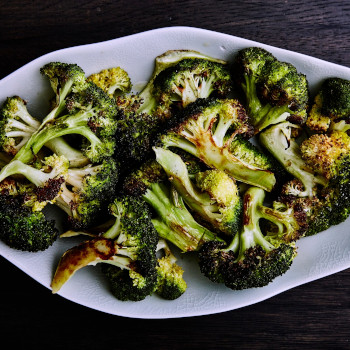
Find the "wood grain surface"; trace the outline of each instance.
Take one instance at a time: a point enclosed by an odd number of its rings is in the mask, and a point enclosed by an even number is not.
[[[1,293],[0,306],[0,334],[3,345],[9,343],[19,349],[34,346],[39,349],[96,349],[100,348],[119,349],[242,349],[350,349],[350,269],[293,289],[263,302],[237,310],[214,315],[170,320],[138,320],[113,316],[89,309],[61,298],[40,285],[4,259],[0,258]],[[62,48],[108,40],[156,28],[171,26],[190,26],[213,30],[303,53],[350,67],[350,2],[340,0],[320,1],[251,1],[164,0],[154,1],[140,0],[100,1],[52,1],[44,0],[38,1],[0,0],[0,78],[4,77],[19,67],[44,54]]]

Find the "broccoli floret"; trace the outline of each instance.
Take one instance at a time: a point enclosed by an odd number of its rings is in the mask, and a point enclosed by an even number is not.
[[[144,201],[128,196],[123,196],[115,199],[110,206],[110,212],[115,218],[114,225],[99,237],[86,241],[79,245],[68,250],[61,258],[51,284],[52,290],[55,294],[61,288],[76,271],[85,266],[93,265],[101,262],[112,265],[103,269],[110,283],[113,295],[120,300],[141,300],[154,291],[157,285],[157,275],[156,266],[157,262],[156,251],[158,236],[152,224],[148,207]]]
[[[315,174],[314,172],[302,158],[299,144],[291,137],[292,129],[298,127],[290,122],[283,122],[278,124],[274,125],[260,133],[259,140],[264,147],[275,157],[286,170],[303,184],[303,191],[299,192],[298,196],[311,197],[315,196],[318,187],[327,185],[327,179],[320,175]]]
[[[82,168],[70,168],[67,173],[66,184],[62,184],[62,189],[60,195],[57,199],[56,204],[68,214],[68,221],[71,226],[76,229],[80,229],[89,227],[93,224],[103,219],[103,213],[111,200],[112,200],[116,192],[117,185],[119,178],[119,173],[118,164],[112,159],[105,159],[102,163],[95,165],[90,164]]]
[[[41,73],[49,78],[51,86],[56,94],[56,100],[51,111],[44,119],[37,130],[31,135],[29,139],[17,153],[15,158],[25,163],[29,163],[33,158],[33,154],[32,147],[34,143],[38,142],[38,138],[35,138],[38,134],[49,122],[53,122],[63,111],[66,111],[67,105],[66,98],[72,94],[70,93],[77,93],[87,89],[87,85],[84,72],[80,67],[75,64],[69,64],[58,62],[51,62],[41,68]],[[51,137],[39,146],[42,147],[47,142],[55,138]],[[58,137],[62,135],[57,135]]]
[[[344,165],[344,159],[349,157],[350,149],[350,138],[346,133],[339,131],[332,131],[329,135],[323,134],[315,134],[303,141],[300,147],[301,155],[310,168],[311,168],[318,174],[322,175],[328,180],[336,176]]]
[[[227,62],[208,56],[196,51],[188,50],[170,50],[155,58],[155,66],[152,75],[144,89],[140,92],[139,97],[141,102],[138,109],[138,113],[156,114],[161,119],[168,118],[172,115],[169,109],[171,102],[168,97],[162,96],[160,89],[155,85],[161,85],[161,83],[166,81],[171,82],[171,80],[176,81],[174,74],[176,75],[175,70],[171,68],[179,64],[182,68],[178,78],[181,79],[181,74],[192,76],[194,78],[195,71],[189,72],[190,70],[195,68],[196,64],[191,67],[190,62],[201,62],[203,68],[203,76],[198,78],[202,81],[206,80],[204,76],[209,69],[204,69],[205,65],[209,66],[218,64],[218,67],[225,66]],[[225,74],[219,74],[221,79],[224,75],[226,77],[222,80],[228,80],[229,76]],[[165,97],[168,101],[165,105],[163,101]],[[183,61],[187,62],[182,67],[181,63]],[[213,70],[216,72],[220,70],[220,67]],[[192,86],[193,92],[196,86]],[[225,89],[224,87],[221,91],[224,93]],[[176,98],[177,102],[179,102],[179,97]],[[173,76],[173,78],[166,79],[171,76]],[[220,90],[218,85],[216,90]],[[170,87],[169,93],[172,94]],[[202,89],[198,85],[197,88]],[[158,89],[158,93],[154,91]],[[199,96],[199,92],[195,93]],[[167,72],[163,74],[164,70]],[[158,78],[161,75],[163,77]],[[155,82],[158,79],[158,83]]]
[[[305,236],[311,236],[323,231],[346,220],[350,213],[350,209],[347,203],[349,202],[350,194],[350,187],[348,177],[338,176],[329,182],[328,186],[318,191],[317,196],[311,197],[301,197],[299,193],[303,191],[303,184],[297,180],[288,181],[283,187],[279,199],[279,201],[284,203],[287,207],[302,211],[306,216],[306,229]]]
[[[115,156],[122,165],[122,167],[126,172],[133,167],[135,167],[150,157],[153,140],[158,133],[162,124],[157,116],[145,113],[138,113],[137,110],[138,103],[136,99],[132,104],[130,97],[128,101],[129,106],[125,106],[126,100],[118,100],[118,105],[120,109],[118,116],[118,128],[115,137],[116,143],[115,152]]]
[[[199,99],[184,110],[180,121],[174,121],[175,126],[169,130],[160,137],[159,146],[167,148],[172,147],[179,148],[195,156],[201,160],[209,167],[223,170],[234,179],[252,185],[258,186],[270,191],[275,187],[276,179],[274,175],[271,171],[257,167],[241,159],[241,155],[235,155],[230,152],[230,144],[237,134],[249,134],[251,130],[245,110],[237,100]]]
[[[301,155],[310,168],[316,173],[321,174],[328,181],[326,185],[317,192],[317,203],[312,203],[312,207],[308,209],[310,226],[308,231],[308,235],[314,234],[346,220],[350,213],[350,208],[348,204],[350,193],[350,175],[349,171],[350,155],[350,138],[345,132],[339,131],[334,131],[327,134],[316,134],[305,140],[301,145]],[[304,207],[309,207],[306,203]]]
[[[18,96],[13,96],[6,99],[0,111],[0,124],[1,146],[4,151],[10,155],[15,156],[31,137],[39,128],[41,124],[38,120],[31,116],[26,107],[27,102]],[[79,151],[70,146],[64,139],[59,137],[51,140],[44,145],[58,155],[64,155],[69,161],[71,166],[79,166],[87,163],[88,159]]]
[[[237,135],[232,141],[230,145],[230,152],[236,157],[240,159],[250,165],[255,167],[273,172],[276,179],[276,184],[274,188],[274,192],[278,191],[281,185],[286,182],[286,180],[289,176],[283,166],[268,152],[263,152],[263,150],[245,138],[241,135]]]
[[[123,269],[113,265],[105,264],[101,265],[102,271],[109,283],[111,292],[118,300],[125,301],[139,301],[143,300],[148,296],[154,293],[157,286],[157,274],[155,273],[149,276],[145,277],[138,273],[133,270]]]
[[[175,256],[171,251],[169,246],[165,240],[160,239],[157,246],[157,253],[161,252],[164,256],[157,258],[157,275],[158,273],[157,287],[155,291],[158,295],[167,300],[174,300],[180,297],[187,289],[187,285],[183,277],[184,270],[177,264],[177,260]]]
[[[22,175],[27,178],[30,182],[36,186],[35,190],[36,200],[36,204],[32,207],[40,211],[48,203],[54,203],[62,190],[62,186],[67,176],[68,168],[69,164],[66,158],[63,156],[52,155],[44,159],[41,169],[37,169],[31,165],[25,164],[18,160],[13,160],[3,168],[1,173],[0,182],[9,177],[16,175]]]
[[[307,236],[313,235],[341,222],[347,218],[350,212],[348,201],[350,195],[349,170],[349,162],[350,138],[346,133],[338,131],[334,131],[328,134],[315,134],[304,140],[301,145],[299,150],[295,145],[294,159],[299,159],[300,168],[306,173],[302,176],[303,172],[293,180],[286,183],[283,187],[281,192],[280,201],[284,202],[290,207],[300,207],[306,213],[308,224]],[[311,181],[314,177],[319,177],[323,179],[322,183],[316,184]],[[313,187],[309,196],[305,197],[305,186]]]
[[[297,235],[293,233],[301,228],[298,219],[290,212],[279,211],[281,208],[270,208],[263,205],[265,194],[264,190],[254,187],[250,187],[246,192],[243,199],[244,204],[243,223],[243,228],[233,239],[227,248],[224,243],[210,242],[204,245],[199,254],[199,262],[202,273],[211,280],[215,282],[223,283],[228,287],[235,290],[265,286],[277,277],[288,271],[296,254],[296,249],[293,240]],[[276,227],[275,232],[264,235],[261,229],[261,219],[267,220]]]
[[[196,173],[193,182],[191,179],[186,165],[180,156],[168,150],[157,147],[155,149],[156,158],[167,174],[170,181],[177,191],[182,197],[191,210],[211,225],[214,230],[218,230],[232,236],[239,230],[241,222],[242,202],[235,181],[224,172],[220,170],[214,169]]]
[[[258,47],[250,47],[240,51],[236,57],[233,66],[233,74],[242,90],[246,99],[246,110],[257,133],[272,124],[274,124],[287,120],[299,124],[306,122],[309,95],[308,83],[305,75],[297,72],[296,68],[291,64],[279,61],[270,52]]]
[[[220,240],[214,233],[197,222],[185,206],[183,199],[174,188],[167,180],[165,172],[156,161],[150,160],[142,165],[139,169],[130,174],[125,180],[123,186],[123,191],[128,194],[144,200],[152,207],[154,214],[152,217],[152,222],[160,237],[172,243],[184,252],[197,251],[203,243],[213,240]]]
[[[34,132],[39,128],[40,122],[31,116],[28,111],[26,106],[27,102],[18,96],[13,96],[6,99],[0,111],[0,131],[1,139],[0,143],[3,150],[10,155],[15,155],[29,139]]]
[[[36,197],[34,192],[34,188],[27,185],[23,185],[13,179],[8,178],[0,183],[0,239],[6,244],[12,248],[24,251],[35,252],[45,250],[51,246],[58,237],[58,231],[53,220],[47,220],[43,212],[32,210],[32,196]],[[24,192],[22,187],[26,187]]]
[[[350,128],[349,124],[350,120],[350,81],[344,79],[332,77],[324,80],[319,90],[316,95],[306,123],[309,128],[317,132],[325,132],[330,128],[338,130],[349,130]]]
[[[87,80],[92,82],[98,86],[111,97],[113,97],[121,93],[122,94],[130,92],[132,86],[130,78],[126,71],[119,67],[114,67],[112,68],[105,69],[97,73],[93,74],[88,77]]]
[[[45,76],[49,79],[50,84],[55,94],[55,103],[52,109],[49,114],[45,117],[41,125],[44,125],[49,122],[53,120],[64,111],[66,107],[66,103],[65,98],[72,92],[77,92],[86,89],[86,81],[85,74],[81,67],[75,64],[71,64],[59,62],[50,62],[42,67],[40,70],[41,74]]]
[[[172,105],[182,108],[195,101],[199,98],[207,98],[213,94],[222,97],[226,97],[230,92],[232,83],[229,71],[226,64],[211,61],[204,59],[189,58],[182,60],[175,65],[160,72],[154,81],[154,95],[158,104],[166,106],[166,109],[171,109]]]
[[[85,89],[76,93],[72,93],[65,101],[68,114],[58,117],[53,121],[41,127],[39,131],[32,135],[31,139],[21,149],[15,156],[16,159],[26,162],[39,152],[42,147],[49,141],[57,137],[73,134],[80,135],[87,139],[89,144],[83,150],[85,155],[93,162],[98,162],[114,153],[115,142],[113,138],[116,131],[117,125],[116,121],[117,109],[115,101],[109,97],[99,88],[90,82]]]
[[[156,136],[164,126],[167,120],[171,118],[172,112],[174,93],[171,86],[174,81],[179,86],[179,80],[185,75],[193,79],[192,87],[192,96],[177,96],[176,101],[177,107],[184,106],[200,97],[208,97],[213,89],[223,95],[229,92],[230,76],[225,66],[226,62],[212,58],[194,51],[180,50],[176,51],[169,51],[156,58],[154,71],[146,86],[139,94],[121,98],[117,98],[117,103],[120,110],[118,117],[118,122],[116,155],[119,161],[124,162],[126,170],[138,165],[149,157],[151,152],[151,147]]]

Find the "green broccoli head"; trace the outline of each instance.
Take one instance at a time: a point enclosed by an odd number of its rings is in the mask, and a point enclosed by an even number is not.
[[[229,94],[232,84],[230,74],[226,64],[211,61],[204,59],[188,58],[182,60],[175,65],[160,72],[154,81],[154,94],[159,104],[165,104],[169,109],[173,105],[182,108],[195,101],[199,98],[207,98],[214,93],[218,96],[225,97]]]
[[[29,139],[34,132],[39,128],[40,122],[31,116],[28,111],[26,106],[27,102],[18,96],[13,96],[6,99],[0,111],[0,145],[5,152],[13,156],[16,154]]]
[[[302,142],[300,149],[300,155],[311,172],[318,174],[326,180],[323,184],[316,187],[312,196],[306,197],[303,196],[304,186],[301,180],[295,180],[290,181],[283,186],[281,193],[281,200],[289,206],[301,208],[307,216],[308,228],[306,234],[309,236],[325,230],[334,225],[341,223],[348,217],[350,210],[348,205],[348,201],[350,193],[349,176],[349,136],[344,132],[338,131],[334,131],[327,134],[314,134]]]
[[[52,120],[56,118],[65,108],[65,100],[68,95],[72,92],[76,92],[82,90],[86,88],[86,81],[85,74],[81,67],[75,64],[71,64],[60,62],[50,62],[43,66],[40,70],[41,74],[45,76],[49,79],[50,84],[55,94],[55,104],[49,114],[45,117],[43,121],[43,125]]]
[[[329,128],[346,131],[350,128],[348,124],[349,123],[350,109],[350,80],[332,77],[324,80],[314,99],[307,121],[307,126],[312,130],[319,132],[326,132]]]
[[[119,94],[122,94],[130,92],[132,86],[130,78],[128,74],[125,70],[120,67],[114,67],[112,68],[104,69],[98,73],[94,73],[87,78],[87,80],[92,82],[98,86],[111,97],[115,97]]]
[[[139,301],[143,300],[148,296],[153,294],[157,286],[158,277],[156,273],[145,277],[138,273],[132,270],[128,270],[120,268],[116,266],[107,264],[104,264],[100,267],[102,268],[102,272],[105,276],[109,284],[111,292],[116,299],[123,301]]]
[[[6,99],[0,111],[0,146],[3,150],[5,152],[11,156],[15,156],[26,143],[30,140],[32,136],[40,127],[41,123],[30,114],[27,109],[27,102],[18,96],[13,96]],[[45,146],[58,155],[62,155],[66,156],[70,163],[74,165],[86,164],[88,160],[82,153],[82,152],[70,146],[64,139],[59,137],[51,140],[46,143]]]
[[[86,88],[84,90],[71,94],[66,100],[66,107],[69,113],[68,120],[70,121],[70,117],[75,121],[77,126],[80,125],[86,125],[100,137],[106,137],[114,135],[117,127],[116,122],[116,118],[118,111],[117,105],[114,99],[110,98],[101,88],[92,83],[88,83]],[[75,125],[70,125],[70,127],[74,127]]]
[[[164,148],[179,148],[189,153],[203,161],[210,168],[221,169],[233,178],[239,181],[264,188],[268,191],[271,191],[275,185],[276,181],[274,174],[270,171],[253,165],[241,158],[241,154],[237,156],[230,152],[230,146],[237,134],[246,135],[250,135],[251,127],[244,109],[240,103],[236,100],[224,99],[226,100],[210,99],[200,100],[188,106],[183,112],[183,116],[179,120],[174,120],[174,127],[169,130],[160,137],[159,145]]]
[[[151,149],[154,139],[159,131],[161,124],[157,115],[142,113],[138,114],[134,105],[131,106],[126,108],[121,108],[118,117],[117,125],[118,125],[117,131],[115,137],[116,141],[115,156],[123,165],[125,171],[130,168],[139,164],[149,158],[152,150]]]
[[[21,175],[28,179],[32,184],[36,186],[34,191],[36,198],[35,210],[41,210],[48,203],[54,203],[61,192],[62,185],[63,185],[67,176],[69,161],[63,156],[52,155],[45,158],[40,165],[40,170],[31,165],[25,164],[18,160],[13,160],[2,168],[0,178],[0,182],[7,178],[16,175]]]
[[[187,285],[183,277],[184,270],[177,263],[177,259],[170,249],[170,248],[166,241],[162,239],[160,239],[157,246],[157,253],[161,252],[163,256],[159,257],[157,261],[157,269],[158,279],[156,293],[163,298],[167,300],[174,300],[180,297],[187,289]]]
[[[158,235],[152,224],[148,206],[144,201],[128,196],[121,196],[114,199],[109,209],[111,214],[115,219],[112,226],[98,236],[68,250],[61,258],[57,268],[51,285],[54,292],[58,291],[73,275],[76,271],[88,265],[94,265],[98,263],[104,263],[112,266],[103,268],[111,287],[112,292],[119,300],[141,300],[154,291],[157,285],[157,275],[156,266],[157,262],[156,251],[158,240]]]
[[[41,126],[40,130],[34,134],[21,150],[16,154],[16,159],[25,162],[39,152],[46,143],[55,138],[67,135],[80,135],[89,142],[83,145],[83,152],[93,163],[102,161],[105,158],[113,155],[115,144],[114,136],[117,128],[116,118],[117,112],[116,100],[112,99],[93,83],[88,83],[85,89],[72,94],[64,100],[68,114],[59,116],[53,121]]]
[[[226,69],[227,62],[190,50],[170,50],[155,58],[155,66],[152,75],[147,84],[138,95],[140,103],[137,112],[155,115],[162,121],[168,119],[173,115],[172,110],[175,105],[180,107],[202,96],[207,97],[214,91],[224,94],[228,92],[230,88],[230,76]],[[180,84],[184,84],[183,88]]]
[[[123,184],[123,191],[129,195],[140,198],[150,205],[153,210],[152,222],[160,237],[171,242],[184,252],[193,251],[197,251],[202,244],[207,241],[218,239],[215,234],[195,220],[186,206],[183,199],[167,179],[167,176],[159,163],[154,160],[150,160],[142,165],[140,168],[128,175]]]
[[[161,164],[169,179],[169,180],[177,191],[183,198],[185,202],[194,213],[202,218],[214,230],[233,236],[239,229],[241,222],[242,202],[235,181],[231,178],[223,171],[214,169],[198,172],[194,175],[194,180],[192,180],[186,164],[180,156],[168,150],[157,147],[153,149],[155,150],[157,162]]]
[[[87,228],[99,221],[103,218],[103,214],[115,194],[119,177],[119,166],[113,159],[109,158],[96,165],[90,165],[80,168],[69,168],[67,176],[66,183],[62,185],[61,192],[55,203],[68,214],[68,221],[71,227],[78,229]]]
[[[282,62],[278,60],[271,54],[264,49],[257,47],[252,47],[241,50],[237,55],[233,67],[233,73],[246,98],[246,104],[247,112],[257,133],[264,129],[269,125],[278,123],[287,120],[300,125],[306,121],[309,96],[308,82],[305,75],[297,72],[296,68],[289,63]]]
[[[281,214],[280,210],[267,207],[263,205],[265,194],[263,190],[255,187],[250,187],[246,192],[243,199],[244,203],[243,226],[241,230],[233,239],[229,246],[225,248],[225,244],[214,242],[210,242],[204,245],[201,250],[199,256],[199,262],[202,273],[211,280],[215,282],[223,283],[230,288],[236,290],[265,286],[279,276],[288,271],[296,255],[296,251],[294,243],[291,239],[290,228],[299,229],[296,217],[292,226],[290,221],[294,216]],[[264,234],[262,230],[260,220],[262,219],[267,220],[277,227],[274,234],[268,233]]]
[[[115,199],[110,206],[111,213],[116,219],[115,223],[103,236],[114,240],[120,246],[120,261],[116,256],[114,260],[123,266],[107,266],[102,268],[107,277],[113,294],[118,300],[127,300],[138,301],[143,299],[154,292],[157,286],[157,277],[156,266],[157,262],[156,253],[156,249],[158,241],[158,235],[152,224],[149,208],[143,200],[129,196],[123,196]],[[125,257],[132,260],[132,268],[127,270],[123,264]]]
[[[292,136],[292,130],[298,127],[290,122],[281,122],[281,123],[274,125],[260,133],[259,138],[260,142],[286,170],[289,173],[303,184],[303,191],[298,192],[298,196],[311,197],[315,196],[318,187],[323,187],[327,185],[327,180],[324,176],[316,174],[310,167],[302,157],[300,147],[296,140]]]
[[[12,248],[24,251],[34,252],[46,250],[54,243],[58,236],[58,231],[53,220],[47,220],[42,211],[32,211],[31,193],[30,189],[34,189],[27,185],[22,185],[18,182],[12,179],[6,179],[0,183],[0,209],[0,239],[6,244]],[[22,191],[25,186],[25,192]]]
[[[114,159],[108,158],[110,159],[105,159],[99,164],[94,165],[90,164],[81,168],[68,168],[68,175],[66,181],[69,185],[73,186],[74,191],[81,193],[87,198],[91,199],[103,196],[109,197],[116,192],[116,187],[119,177],[119,167],[117,163]]]
[[[333,131],[327,135],[325,134],[315,134],[303,141],[300,147],[302,157],[312,170],[328,179],[328,180],[338,175],[341,169],[347,162],[350,152],[350,138],[345,132],[339,131]]]
[[[233,71],[235,74],[235,79],[239,81],[240,83],[244,83],[246,75],[259,79],[267,64],[271,62],[275,61],[275,57],[271,53],[264,49],[256,47],[249,47],[239,51],[233,63]]]

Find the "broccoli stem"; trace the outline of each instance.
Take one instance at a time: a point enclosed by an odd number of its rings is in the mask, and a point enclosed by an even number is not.
[[[272,190],[276,182],[275,176],[271,171],[258,168],[247,163],[236,157],[229,151],[229,147],[218,147],[212,138],[202,137],[197,137],[201,144],[196,147],[194,144],[180,136],[181,137],[176,137],[167,138],[166,145],[169,147],[174,146],[184,150],[185,151],[202,160],[211,168],[221,169],[238,181],[240,181],[255,186],[260,187],[268,191]]]
[[[104,233],[103,232],[103,237],[110,239],[114,239],[120,234],[120,230],[121,220],[122,208],[117,204],[119,203],[115,203],[114,210],[115,221],[113,225]]]
[[[65,100],[66,96],[71,92],[74,81],[70,80],[63,85],[63,87],[61,87],[57,93],[58,95],[56,98],[57,105],[49,113],[43,120],[40,126],[40,130],[49,122],[53,120],[64,111],[66,107]]]
[[[193,184],[190,178],[186,165],[180,156],[168,150],[163,149],[159,147],[155,147],[154,150],[156,154],[156,159],[161,165],[166,172],[173,185],[193,210],[200,213],[204,217],[210,220],[218,219],[222,216],[218,211],[218,205],[214,203],[208,194],[200,192]]]
[[[55,204],[69,216],[72,217],[74,216],[73,210],[75,201],[75,196],[73,192],[72,192],[67,188],[65,183],[63,183],[61,187],[61,192],[59,196],[57,198]]]
[[[2,170],[0,176],[0,182],[9,176],[19,174],[24,176],[31,182],[38,187],[43,187],[49,180],[53,178],[52,172],[46,173],[40,170],[36,169],[29,165],[25,164],[18,160],[14,160],[5,166]]]
[[[49,148],[52,152],[58,155],[64,155],[68,160],[71,167],[78,167],[86,165],[90,162],[88,158],[84,156],[82,152],[72,147],[61,137],[56,137],[58,138],[50,139],[46,144],[45,142],[45,146]]]
[[[72,168],[68,169],[68,177],[66,181],[68,183],[73,186],[77,188],[82,188],[84,179],[87,176],[95,176],[103,166],[102,165],[98,165],[94,166],[88,165],[88,166],[81,168]]]
[[[91,144],[93,148],[97,147],[102,144],[101,140],[91,130],[87,125],[89,119],[94,113],[93,109],[81,111],[73,115],[68,115],[60,117],[59,123],[43,127],[43,123],[37,133],[36,131],[16,155],[14,159],[21,160],[24,164],[29,162],[33,159],[33,154],[37,154],[46,143],[53,139],[70,134],[78,134],[87,138]]]
[[[315,189],[318,184],[324,186],[328,183],[324,177],[314,174],[301,157],[299,145],[291,137],[291,128],[296,127],[295,125],[288,122],[283,122],[272,127],[261,133],[259,139],[263,146],[284,166],[287,171],[299,180],[300,180],[304,187],[304,191],[300,192],[300,196],[304,196],[313,197]]]
[[[143,196],[146,202],[150,204],[159,216],[158,218],[152,220],[155,227],[161,237],[170,241],[179,247],[183,252],[198,250],[199,246],[208,241],[215,240],[217,239],[215,235],[207,229],[196,222],[186,208],[181,197],[176,197],[176,205],[170,199],[170,194],[166,186],[158,183],[154,183],[150,187]]]
[[[43,130],[40,134],[38,134],[37,140],[33,142],[32,149],[34,154],[37,154],[40,150],[48,141],[57,137],[63,136],[71,134],[77,134],[85,137],[91,144],[92,148],[98,147],[102,142],[90,128],[86,126],[72,126],[63,129],[59,126],[55,127],[51,127]]]
[[[102,142],[96,135],[88,126],[74,125],[73,118],[68,118],[70,119],[68,125],[55,125],[47,127],[43,129],[38,133],[30,140],[26,144],[16,155],[14,159],[19,160],[24,163],[27,163],[31,161],[33,157],[33,154],[37,154],[43,146],[53,139],[63,136],[71,134],[76,134],[84,136],[91,143],[91,147],[94,149],[102,146]]]
[[[258,245],[262,247],[267,252],[272,251],[275,247],[265,239],[261,231],[259,224],[260,219],[267,218],[263,210],[264,208],[263,203],[265,196],[264,190],[256,187],[250,187],[246,193],[244,199],[243,228],[241,234],[236,234],[229,246],[223,251],[232,251],[239,254],[238,255],[235,262],[243,261],[245,257],[245,253],[248,249]]]

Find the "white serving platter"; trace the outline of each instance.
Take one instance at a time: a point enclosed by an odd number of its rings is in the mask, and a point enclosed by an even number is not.
[[[301,239],[298,243],[298,254],[290,270],[267,286],[262,288],[239,291],[233,291],[222,285],[213,283],[200,274],[194,255],[179,255],[179,263],[185,270],[184,277],[189,287],[184,295],[174,301],[166,301],[154,295],[140,302],[122,302],[115,299],[111,294],[99,268],[90,266],[77,272],[58,294],[67,299],[96,310],[120,316],[145,319],[186,317],[218,313],[239,308],[259,302],[294,287],[335,273],[350,267],[350,248],[349,220],[315,236]],[[40,75],[39,70],[44,64],[53,61],[76,63],[83,68],[87,76],[106,68],[120,66],[128,72],[136,89],[144,84],[152,73],[155,57],[168,50],[181,49],[196,50],[216,58],[231,60],[239,49],[251,46],[258,46],[266,48],[280,60],[290,62],[301,72],[307,75],[312,93],[325,77],[335,76],[350,79],[350,69],[311,57],[221,33],[189,27],[169,27],[150,31],[104,42],[69,48],[47,54],[27,64],[0,81],[0,104],[7,96],[18,95],[28,101],[28,108],[32,115],[42,118],[48,110],[48,98],[51,94],[48,82]],[[79,238],[66,238],[57,240],[47,251],[36,253],[21,252],[11,249],[0,241],[0,254],[45,287],[50,288],[50,283],[59,259],[63,252],[79,242]],[[53,301],[59,296],[53,295]]]

